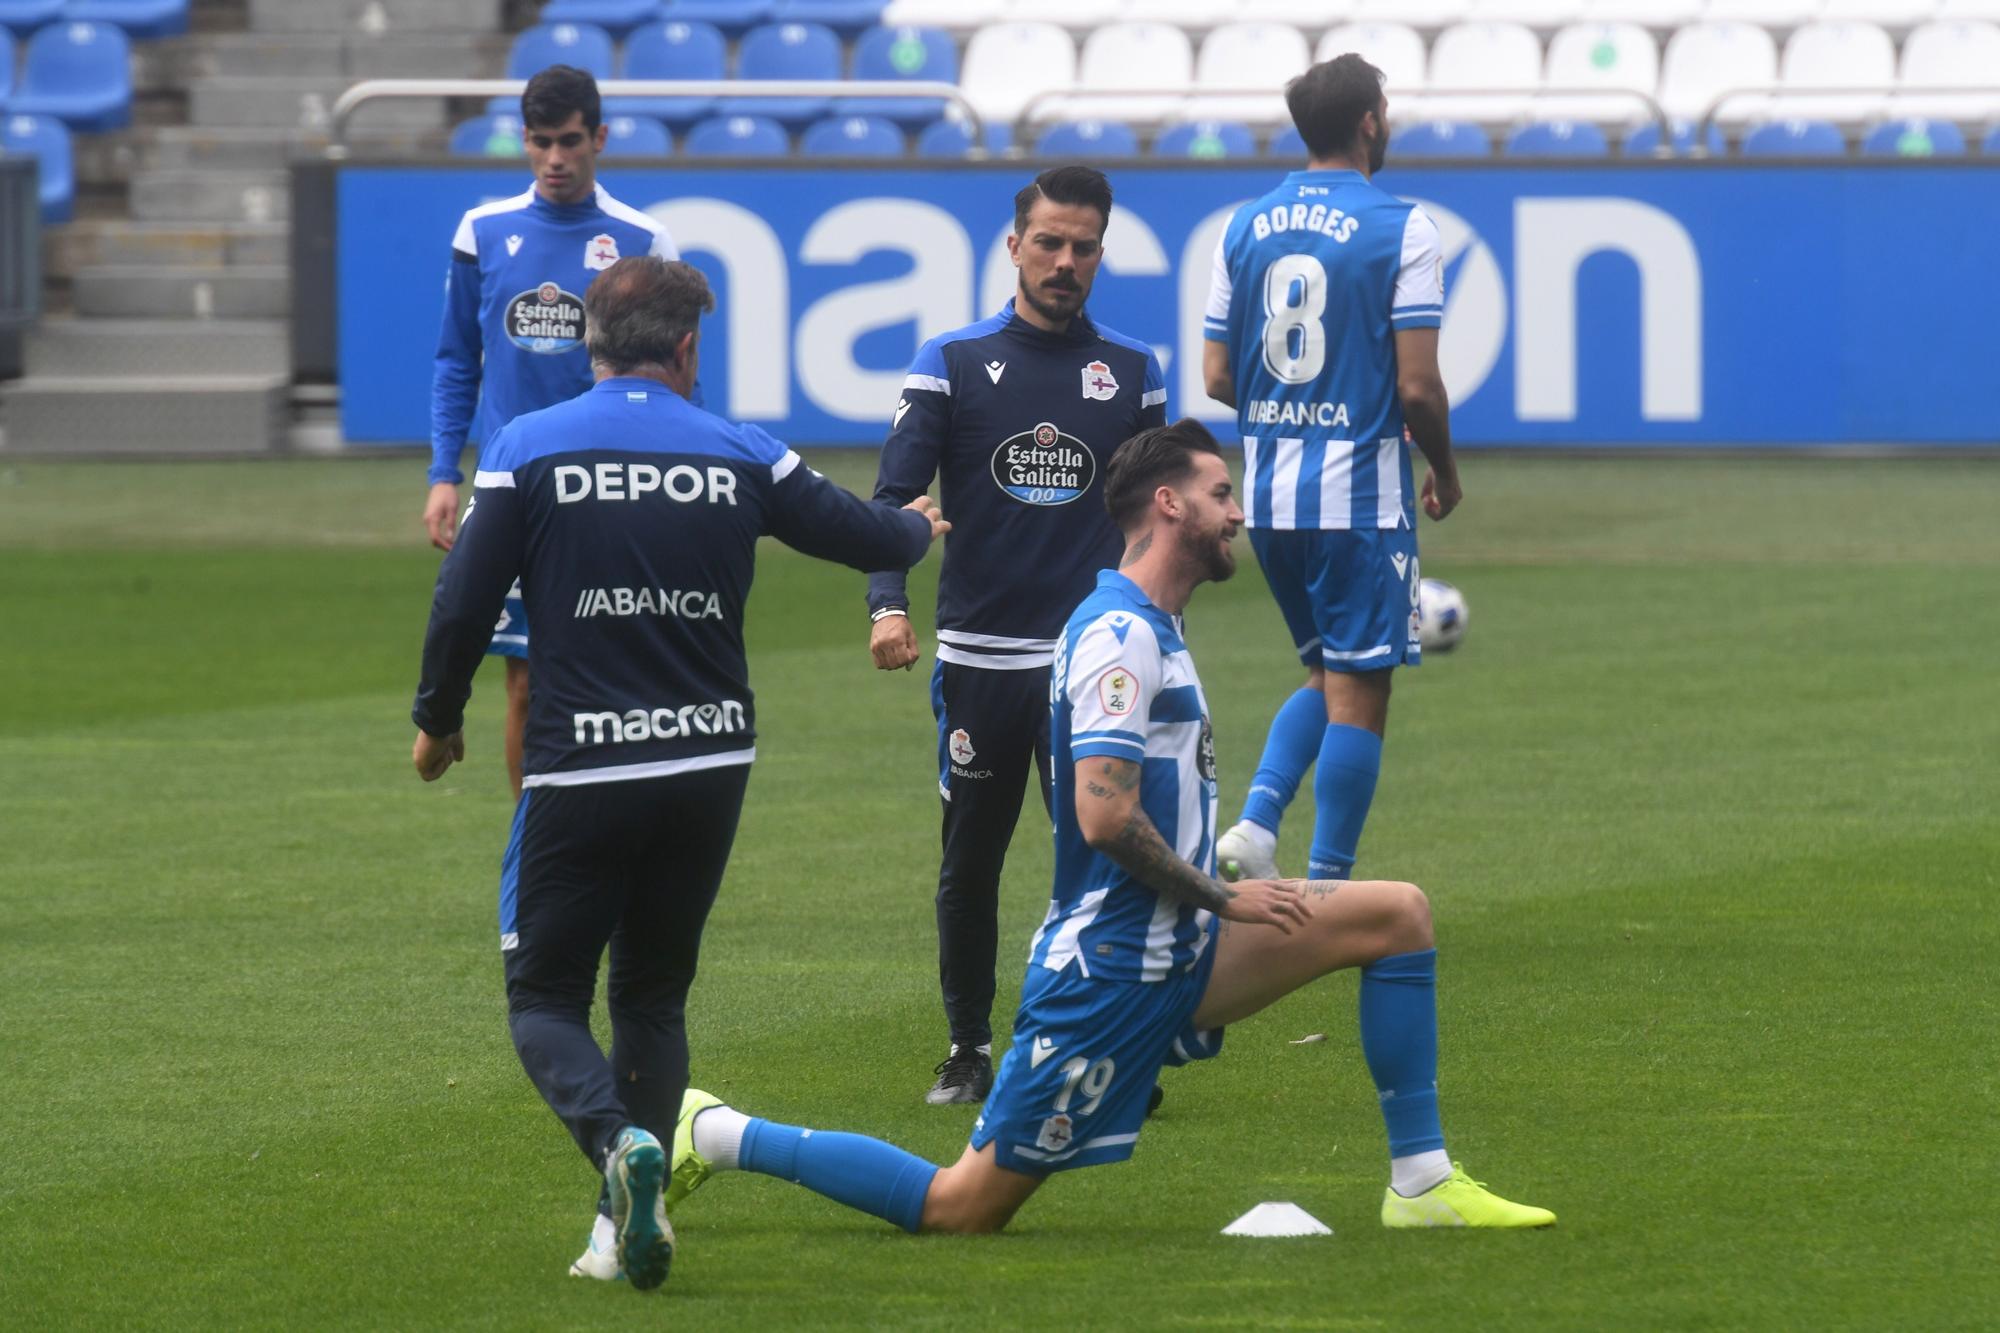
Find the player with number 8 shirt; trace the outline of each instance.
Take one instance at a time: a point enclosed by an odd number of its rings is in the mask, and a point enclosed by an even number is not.
[[[1421,448],[1432,466],[1420,495],[1425,512],[1436,521],[1453,511],[1461,496],[1437,354],[1443,307],[1442,258],[1437,228],[1421,208],[1374,185],[1390,136],[1381,73],[1356,54],[1317,64],[1286,86],[1286,101],[1310,155],[1308,166],[1236,212],[1218,244],[1205,322],[1204,377],[1210,396],[1239,410],[1250,539],[1308,676],[1276,714],[1239,820],[1217,840],[1224,877],[1273,878],[1279,822],[1308,768],[1315,768],[1315,824],[1307,873],[1314,879],[1347,879],[1376,784],[1394,667],[1420,664],[1418,559],[1409,443]]]

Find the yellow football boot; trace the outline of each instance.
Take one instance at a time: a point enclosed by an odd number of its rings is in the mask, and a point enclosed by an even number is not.
[[[1557,1217],[1547,1209],[1513,1203],[1489,1192],[1481,1182],[1474,1181],[1457,1162],[1450,1178],[1419,1195],[1406,1198],[1386,1188],[1381,1213],[1383,1226],[1393,1228],[1453,1227],[1524,1228],[1552,1226]]]

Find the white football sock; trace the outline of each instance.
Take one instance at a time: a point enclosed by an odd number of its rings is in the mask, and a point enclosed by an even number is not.
[[[598,1213],[595,1218],[590,1245],[592,1249],[601,1253],[613,1251],[616,1246],[616,1228],[612,1218],[604,1213]]]
[[[694,1151],[709,1163],[712,1170],[732,1170],[738,1168],[738,1155],[743,1134],[751,1118],[725,1105],[705,1108],[696,1114],[691,1129]]]
[[[1392,1188],[1397,1194],[1407,1198],[1423,1193],[1450,1178],[1453,1168],[1448,1154],[1443,1148],[1399,1157],[1392,1158]]]

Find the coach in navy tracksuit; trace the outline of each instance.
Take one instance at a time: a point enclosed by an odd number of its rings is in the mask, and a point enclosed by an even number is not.
[[[530,650],[535,685],[526,732],[524,785],[504,866],[500,929],[512,1034],[525,1070],[588,1157],[601,1167],[642,1130],[671,1139],[689,1069],[683,1013],[704,922],[721,881],[754,753],[755,715],[741,630],[758,536],[768,533],[803,552],[869,571],[914,565],[942,527],[927,497],[900,511],[862,501],[826,481],[766,432],[724,422],[685,400],[695,378],[699,314],[714,304],[702,274],[681,262],[634,256],[611,266],[585,294],[587,338],[597,384],[579,398],[516,418],[485,446],[459,538],[440,571],[414,707],[416,768],[430,781],[463,755],[462,713],[503,597],[518,576],[537,627]],[[607,1061],[588,1025],[596,968],[609,943],[612,1050]]]
[[[1020,272],[1017,294],[997,315],[925,343],[912,366],[881,459],[875,499],[898,506],[923,493],[941,472],[943,496],[964,521],[948,544],[940,574],[933,698],[938,734],[943,853],[936,901],[942,987],[952,1046],[926,1099],[935,1104],[983,1101],[992,1081],[990,1014],[995,990],[998,892],[1002,866],[1032,768],[1047,806],[1049,679],[1054,644],[1072,610],[1093,590],[1098,570],[1116,566],[1124,542],[1102,503],[1102,473],[1113,450],[1131,435],[1166,422],[1164,378],[1148,346],[1092,323],[1084,309],[1099,263],[1113,196],[1105,176],[1089,166],[1047,170],[1017,194],[1009,249]],[[870,576],[871,652],[881,670],[911,667],[919,657],[902,572],[896,569]]]

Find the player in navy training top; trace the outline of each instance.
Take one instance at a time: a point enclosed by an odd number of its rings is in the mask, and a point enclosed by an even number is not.
[[[1419,663],[1419,573],[1409,440],[1431,463],[1420,498],[1433,521],[1452,513],[1461,496],[1437,354],[1443,300],[1438,232],[1422,209],[1373,185],[1390,134],[1380,72],[1351,53],[1315,66],[1286,86],[1287,103],[1310,152],[1309,165],[1237,211],[1218,245],[1205,326],[1204,377],[1211,396],[1239,410],[1250,539],[1308,676],[1276,714],[1240,819],[1218,842],[1225,876],[1273,877],[1279,823],[1307,768],[1316,766],[1310,877],[1341,880],[1350,874],[1378,775],[1393,669]]]
[[[1385,1226],[1543,1227],[1554,1214],[1497,1198],[1454,1167],[1445,1149],[1437,1098],[1436,958],[1428,902],[1411,883],[1243,880],[1230,887],[1214,878],[1215,756],[1208,707],[1182,632],[1181,615],[1196,585],[1232,575],[1231,541],[1244,518],[1214,437],[1192,420],[1138,434],[1111,458],[1105,498],[1126,539],[1120,568],[1106,571],[1062,631],[1053,671],[1052,727],[1057,779],[1055,877],[1049,910],[1033,942],[1012,1042],[964,1154],[944,1170],[880,1141],[756,1120],[693,1088],[683,1104],[672,1191],[676,1200],[717,1170],[740,1169],[782,1177],[914,1231],[998,1231],[1050,1173],[1131,1157],[1160,1067],[1218,1055],[1224,1029],[1332,970],[1358,966],[1360,1040],[1388,1132],[1392,1174],[1379,1213]]]
[[[1093,323],[1085,312],[1112,203],[1110,183],[1093,167],[1073,166],[1047,170],[1017,194],[1009,250],[1020,272],[1016,296],[994,316],[924,343],[911,367],[880,462],[875,499],[900,506],[941,478],[941,498],[964,518],[944,552],[937,601],[937,660],[932,679],[943,846],[936,901],[940,977],[951,1047],[926,1098],[932,1104],[978,1103],[991,1085],[991,1009],[995,991],[999,883],[1030,772],[1038,773],[1043,803],[1048,802],[1048,667],[1064,619],[1117,557],[1120,541],[1101,504],[1103,465],[1119,441],[1165,420],[1163,376],[1148,346]],[[909,668],[919,656],[902,572],[888,571],[870,577],[871,653],[880,669]]]
[[[760,534],[862,571],[915,564],[944,526],[927,496],[900,511],[863,501],[827,482],[769,434],[719,420],[687,401],[697,367],[699,315],[714,304],[700,271],[679,262],[633,256],[617,262],[584,295],[596,387],[572,400],[515,418],[485,445],[459,538],[440,573],[412,717],[419,728],[412,759],[427,782],[463,756],[463,710],[499,604],[517,578],[537,616],[524,785],[504,862],[500,927],[512,1036],[526,1072],[605,1180],[611,1210],[572,1272],[657,1286],[672,1233],[653,1223],[664,1137],[670,1139],[689,1068],[683,1013],[703,926],[728,858],[755,745],[755,710],[743,644],[743,618]],[[598,961],[609,943],[610,1059],[593,1039],[589,1019]]]
[[[627,254],[677,258],[679,252],[662,224],[611,197],[596,180],[595,163],[607,139],[597,87],[589,73],[559,64],[532,77],[521,98],[524,148],[535,182],[519,195],[475,207],[464,214],[455,235],[432,391],[432,457],[424,519],[433,545],[449,552],[458,520],[459,457],[467,441],[488,442],[514,417],[570,399],[591,387],[591,369],[583,338],[583,295],[596,275]],[[518,588],[510,595],[492,633],[489,651],[507,659],[507,727],[505,753],[515,796],[521,792],[521,750],[528,700],[528,625]]]

